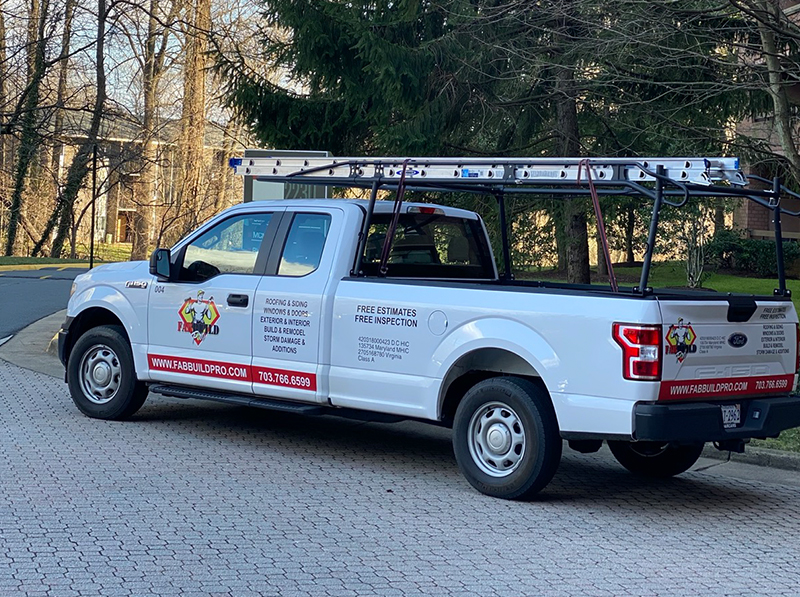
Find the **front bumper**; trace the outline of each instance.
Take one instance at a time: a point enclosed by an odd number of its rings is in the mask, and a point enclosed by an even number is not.
[[[783,396],[780,397],[749,399],[736,401],[691,403],[637,403],[634,408],[634,439],[650,441],[707,442],[760,437],[775,436],[784,430],[800,426],[800,396]],[[741,403],[741,424],[734,428],[724,429],[720,404]]]

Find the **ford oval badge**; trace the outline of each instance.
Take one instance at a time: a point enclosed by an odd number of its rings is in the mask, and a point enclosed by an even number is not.
[[[727,341],[730,346],[736,348],[740,348],[746,345],[748,339],[746,335],[740,332],[737,332],[730,335]]]

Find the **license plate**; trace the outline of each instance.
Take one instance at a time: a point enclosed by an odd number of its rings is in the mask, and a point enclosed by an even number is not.
[[[730,405],[721,405],[721,409],[723,426],[726,429],[737,427],[741,422],[741,404],[732,404]]]

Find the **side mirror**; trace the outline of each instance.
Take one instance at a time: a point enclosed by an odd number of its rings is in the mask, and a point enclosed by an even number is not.
[[[155,276],[162,281],[169,281],[171,278],[171,254],[169,249],[161,248],[157,248],[152,254],[150,258],[149,269],[150,274]]]

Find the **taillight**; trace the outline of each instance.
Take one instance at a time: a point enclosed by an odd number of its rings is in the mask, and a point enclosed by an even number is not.
[[[623,378],[629,380],[638,380],[657,381],[661,379],[661,341],[662,329],[660,325],[642,325],[619,323],[613,323],[613,337],[623,350]]]

